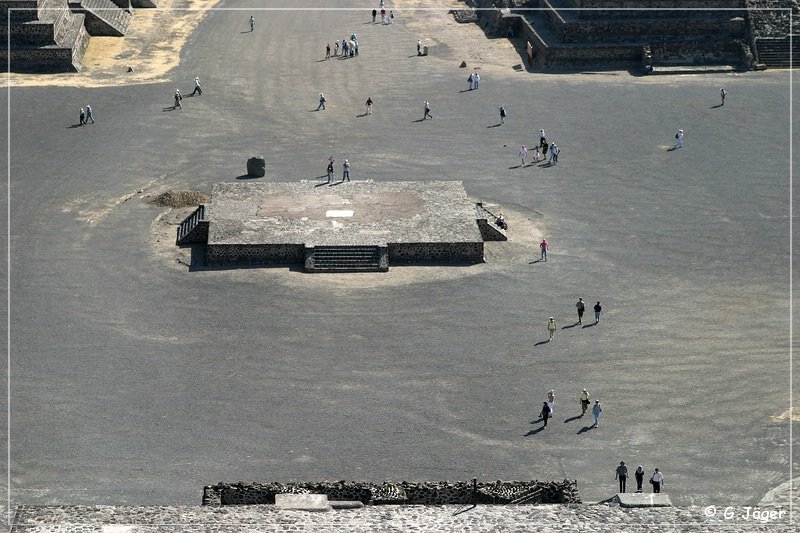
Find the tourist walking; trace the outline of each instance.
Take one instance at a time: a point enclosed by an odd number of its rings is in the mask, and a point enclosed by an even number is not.
[[[422,51],[421,53],[422,47],[421,39],[418,39],[417,44],[417,55],[420,56],[422,55]]]
[[[394,17],[393,10],[390,10],[388,18],[389,18],[389,24],[393,24]]]
[[[386,13],[386,11],[384,7],[381,7],[380,13],[381,17],[381,24],[383,25],[387,24]]]
[[[626,493],[626,482],[628,475],[628,471],[627,467],[624,462],[621,461],[619,466],[616,468],[615,479],[619,479],[619,493]]]
[[[540,142],[540,146],[542,150],[542,157],[543,161],[547,160],[547,153],[549,146],[546,138],[542,138]]]
[[[372,114],[373,106],[373,101],[370,96],[366,101],[366,112],[367,116]]]
[[[541,411],[540,416],[544,424],[542,429],[546,429],[548,421],[548,419],[552,416],[550,408],[548,402],[544,401],[542,407]]]
[[[539,136],[539,143],[541,146],[546,137],[545,135],[545,131],[542,129],[540,129]]]
[[[554,319],[554,317],[550,317],[547,326],[549,336],[548,341],[549,342],[553,340],[557,327],[557,325]]]
[[[585,387],[581,392],[579,401],[581,406],[582,413],[581,416],[584,416],[587,410],[590,403],[590,396]]]
[[[585,305],[581,297],[580,299],[580,296],[576,306],[578,318],[577,324],[582,324],[582,317],[585,311]]]
[[[652,483],[654,493],[660,493],[662,488],[664,484],[664,475],[656,467],[650,479],[651,485]]]
[[[519,156],[521,160],[521,166],[523,167],[525,166],[528,153],[528,151],[525,145],[521,145],[521,150],[520,148]]]
[[[249,24],[250,32],[252,32],[254,31],[254,27],[255,21],[254,16],[251,15],[249,18]]]
[[[334,44],[334,56],[338,56],[339,54],[339,43],[338,39],[337,39]]]
[[[595,400],[595,403],[592,409],[592,413],[594,418],[594,424],[592,427],[596,428],[599,427],[599,422],[602,411],[602,408],[599,400]]]
[[[673,148],[682,148],[683,144],[684,132],[682,129],[679,129],[677,133],[675,134],[676,142]]]
[[[433,118],[432,114],[430,112],[430,105],[427,99],[424,103],[424,115],[423,120],[427,119],[428,118]]]
[[[476,90],[479,88],[480,79],[480,75],[476,72],[474,75],[473,85]]]
[[[468,86],[470,91],[472,91],[473,90],[474,78],[472,73],[471,73],[468,78]]]
[[[372,13],[372,21],[373,25],[376,21],[377,11],[376,9],[373,9],[371,15]]]
[[[543,239],[539,246],[540,250],[540,261],[548,262],[547,261],[547,257],[548,253],[549,245],[546,240],[547,239]]]
[[[599,321],[601,317],[602,307],[599,301],[594,305],[594,309],[595,323],[596,325]]]
[[[635,471],[634,476],[637,484],[637,488],[636,492],[639,493],[643,492],[643,481],[645,473],[642,465],[638,465]]]
[[[349,159],[345,159],[343,165],[343,173],[342,182],[346,181],[350,182],[350,164],[348,160]]]
[[[319,104],[317,110],[317,111],[321,109],[324,110],[326,109],[325,105],[327,100],[326,99],[323,93],[319,93]]]
[[[536,145],[534,149],[533,158],[533,162],[537,164],[540,160],[541,155],[540,153],[540,149],[539,145]]]
[[[93,124],[96,122],[93,116],[93,111],[90,105],[86,104],[86,116],[85,123],[88,124],[90,119]]]
[[[329,162],[327,168],[327,172],[328,182],[326,183],[330,184],[334,178],[335,177],[335,173],[334,166],[335,160],[333,156],[329,157]]]
[[[558,163],[558,156],[560,152],[560,149],[555,142],[553,142],[550,147],[551,159],[551,164],[553,165],[557,165]]]
[[[500,120],[500,124],[503,125],[507,114],[505,109],[503,106],[499,106]]]
[[[179,90],[180,89],[176,89],[174,96],[174,104],[173,109],[177,108],[178,109],[182,109],[181,101],[183,97]]]
[[[81,107],[79,111],[79,117],[80,125],[85,125],[86,123],[85,113],[84,108]]]
[[[724,106],[727,93],[725,89],[724,88],[720,88],[721,106]]]
[[[330,59],[331,55],[331,47],[330,43],[327,43],[326,46],[326,52],[325,59],[328,60]]]
[[[554,413],[555,395],[554,390],[550,390],[547,394],[547,402],[550,409],[551,417]]]
[[[202,95],[202,85],[200,81],[198,76],[197,75],[194,79],[195,86],[193,91],[190,95],[190,96],[194,96],[197,92],[198,95]]]

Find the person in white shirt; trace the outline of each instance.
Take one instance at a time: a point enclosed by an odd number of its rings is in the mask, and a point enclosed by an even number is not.
[[[655,468],[654,472],[652,475],[650,480],[652,484],[654,493],[660,493],[661,489],[664,484],[664,475],[660,472],[658,468]]]

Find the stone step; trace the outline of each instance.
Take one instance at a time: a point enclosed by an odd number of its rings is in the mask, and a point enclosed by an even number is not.
[[[121,8],[116,3],[111,0],[71,0],[70,5],[71,9],[75,12],[85,14],[87,31],[92,35],[97,36],[124,36],[129,25],[132,14],[130,8]]]
[[[361,245],[344,245],[338,246],[321,245],[307,248],[306,272],[369,272],[384,271],[388,268],[381,265],[382,261],[381,249],[377,246]]]

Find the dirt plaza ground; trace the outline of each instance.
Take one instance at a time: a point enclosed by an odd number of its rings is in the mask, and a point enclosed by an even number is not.
[[[577,479],[585,501],[599,501],[615,494],[614,467],[620,462],[663,470],[672,503],[751,505],[789,478],[791,276],[790,73],[778,71],[639,78],[627,72],[557,73],[526,72],[512,42],[487,38],[475,25],[457,25],[445,8],[424,10],[421,2],[397,2],[394,25],[371,24],[369,6],[346,0],[322,10],[312,2],[276,0],[266,9],[228,0],[202,15],[161,60],[139,62],[128,80],[123,67],[142,53],[120,48],[121,61],[53,84],[13,75],[6,98],[8,162],[9,333],[11,497],[13,504],[197,504],[205,484],[241,480]],[[329,156],[351,160],[353,180],[461,180],[471,197],[502,209],[510,225],[509,242],[486,244],[486,264],[463,267],[394,267],[382,274],[309,275],[288,267],[229,270],[190,268],[191,252],[174,246],[175,222],[185,213],[152,206],[145,199],[171,188],[210,192],[213,183],[241,179],[248,155],[265,155],[268,180],[319,183]],[[519,144],[533,145],[541,127],[561,148],[560,163],[518,167]],[[359,57],[323,59],[325,44],[356,32],[360,40]],[[578,393],[584,387],[605,406],[599,429],[579,416]],[[574,325],[577,297],[605,307],[601,323]],[[546,392],[556,390],[556,415],[545,432],[534,422]],[[182,110],[169,109],[176,86],[188,95],[195,74],[204,81],[204,95],[184,98]],[[93,107],[97,124],[77,127],[79,106]],[[549,262],[537,262],[536,243],[546,236],[551,245]],[[560,324],[554,342],[544,343],[549,315]],[[467,91],[467,74],[481,72],[481,89]],[[678,127],[686,132],[684,149],[670,150]],[[163,26],[148,26],[154,35],[171,35],[165,14]],[[430,45],[430,56],[416,56],[417,38]],[[374,114],[362,117],[367,96],[376,101]],[[315,111],[320,91],[328,96],[327,110]],[[435,119],[420,122],[427,99]],[[169,8],[214,5],[174,1]],[[498,126],[500,104],[509,111],[504,125]],[[726,105],[718,107],[721,86],[728,90]]]

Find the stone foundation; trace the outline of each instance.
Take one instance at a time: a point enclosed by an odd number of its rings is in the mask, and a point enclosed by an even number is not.
[[[231,505],[275,504],[275,494],[325,494],[330,501],[359,501],[365,504],[378,505],[392,504],[399,505],[496,504],[524,503],[529,504],[565,503],[580,503],[576,480],[564,480],[560,482],[530,481],[499,481],[482,483],[473,482],[428,482],[412,483],[406,482],[394,483],[390,482],[380,483],[340,481],[336,482],[280,483],[251,483],[241,482],[232,484],[224,483],[204,487],[203,505],[223,506]]]

